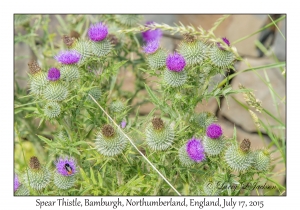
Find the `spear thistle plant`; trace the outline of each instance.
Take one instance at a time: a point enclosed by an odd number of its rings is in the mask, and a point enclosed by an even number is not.
[[[254,148],[248,139],[243,140],[232,125],[233,135],[227,136],[229,126],[225,127],[215,114],[207,111],[196,111],[198,106],[212,99],[219,103],[222,98],[228,99],[236,94],[244,94],[247,104],[263,113],[261,102],[256,100],[252,92],[242,87],[236,90],[231,87],[229,72],[234,72],[235,63],[242,59],[239,55],[234,41],[224,37],[215,37],[214,30],[227,16],[222,17],[210,30],[181,25],[172,26],[151,22],[143,23],[140,15],[68,15],[64,18],[56,16],[62,26],[57,32],[58,40],[52,40],[48,30],[48,19],[43,15],[36,17],[32,30],[28,26],[32,21],[18,22],[28,34],[36,34],[39,25],[44,31],[44,37],[28,36],[28,44],[36,57],[36,61],[28,61],[28,71],[30,90],[15,94],[16,108],[15,136],[24,156],[20,155],[15,158],[16,166],[23,175],[14,179],[14,194],[53,195],[89,196],[122,195],[246,195],[256,192],[238,191],[231,191],[215,188],[218,181],[231,185],[248,181],[262,182],[272,179],[273,167],[276,162],[271,156],[270,147]],[[174,35],[178,38],[178,45],[170,52],[164,48],[161,38],[167,34]],[[276,184],[277,188],[271,193],[278,194],[284,192],[284,187]],[[217,84],[213,79],[223,74],[225,79]],[[254,121],[265,127],[257,115]],[[27,150],[28,144],[36,149]],[[280,142],[275,142],[274,146],[280,146]],[[41,157],[42,163],[35,156]],[[270,192],[263,191],[264,195]]]

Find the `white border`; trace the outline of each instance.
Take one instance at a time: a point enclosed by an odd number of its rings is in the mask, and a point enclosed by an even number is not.
[[[289,2],[281,2],[268,0],[252,1],[223,1],[200,1],[159,1],[155,0],[149,1],[80,1],[56,1],[58,0],[40,1],[35,0],[33,1],[13,1],[1,2],[1,16],[0,20],[1,32],[1,59],[2,63],[1,70],[1,116],[1,178],[0,203],[1,209],[31,209],[35,208],[35,201],[38,197],[13,197],[12,177],[13,165],[13,75],[13,14],[16,13],[163,13],[260,13],[287,13],[287,65],[288,69],[287,74],[287,88],[288,92],[287,113],[288,124],[287,135],[287,145],[288,149],[287,156],[288,163],[287,172],[288,176],[287,181],[287,197],[233,197],[234,200],[264,200],[266,206],[262,209],[271,209],[288,206],[296,210],[298,196],[297,192],[300,188],[296,177],[299,176],[299,162],[296,154],[299,154],[299,127],[297,118],[299,106],[298,100],[299,68],[299,16],[297,6]],[[45,199],[54,200],[56,197],[40,197],[40,199]],[[118,197],[105,197],[105,199],[112,200],[116,200]],[[99,199],[100,197],[90,197],[90,199]],[[152,196],[153,200],[159,198]],[[88,197],[80,197],[80,199],[84,199]],[[218,197],[209,197],[215,199]],[[106,208],[96,207],[102,209]]]

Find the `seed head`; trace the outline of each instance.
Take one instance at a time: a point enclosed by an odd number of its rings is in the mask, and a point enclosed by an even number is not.
[[[152,124],[155,130],[160,130],[164,128],[164,124],[161,118],[156,118],[156,117],[152,119]]]
[[[41,69],[37,62],[37,61],[34,60],[28,63],[28,65],[30,74],[36,74],[36,73],[41,71]]]
[[[194,42],[196,38],[195,36],[188,33],[184,34],[183,33],[183,37],[184,41],[189,42]]]
[[[75,38],[67,36],[68,35],[63,35],[63,39],[62,37],[64,43],[69,47],[71,47],[75,40]]]
[[[240,147],[240,149],[244,152],[248,152],[250,150],[251,144],[250,140],[249,139],[245,139],[241,142]]]
[[[113,137],[115,133],[115,131],[113,127],[111,125],[107,124],[103,126],[101,132],[102,130],[102,134],[106,137]]]
[[[35,156],[34,156],[30,158],[30,168],[32,169],[39,170],[41,167],[41,165],[37,157]]]

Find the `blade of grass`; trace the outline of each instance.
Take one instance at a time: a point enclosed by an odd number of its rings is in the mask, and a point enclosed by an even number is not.
[[[286,65],[286,63],[284,62],[279,62],[281,63],[270,64],[262,66],[261,66],[250,68],[236,72],[237,73],[232,74],[221,81],[218,86],[220,88],[229,80],[233,78],[241,73],[251,71],[261,70],[264,69],[282,67]]]
[[[270,15],[268,15],[268,16],[274,24],[277,29],[285,41],[286,41],[286,38],[285,37],[279,28]]]
[[[268,28],[278,22],[282,20],[287,16],[284,15],[282,16],[273,22],[267,25],[255,32],[239,39],[233,42],[232,45],[236,44],[256,34],[266,29],[267,28]]]

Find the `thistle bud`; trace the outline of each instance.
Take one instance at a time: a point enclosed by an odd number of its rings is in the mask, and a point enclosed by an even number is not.
[[[56,102],[49,102],[45,105],[44,109],[44,113],[46,117],[51,118],[55,118],[59,116],[61,111],[61,109],[60,105]]]
[[[142,17],[141,15],[129,14],[123,14],[121,15],[116,15],[115,17],[117,21],[121,24],[125,26],[129,26],[130,27],[136,25],[141,21]]]
[[[29,168],[27,170],[24,174],[23,176],[24,182],[32,188],[36,190],[40,190],[46,187],[50,182],[51,178],[51,174],[50,170],[39,162],[38,158],[34,156],[30,158]]]
[[[101,96],[102,92],[101,94],[101,89],[97,87],[96,87],[92,89],[90,90],[89,90],[88,94],[89,94],[96,100],[98,100]],[[89,96],[88,96],[87,100],[92,101],[93,101],[91,97]]]
[[[97,134],[95,144],[97,149],[102,155],[109,156],[114,156],[119,154],[123,152],[123,151],[126,147],[127,143],[127,141],[124,135],[118,131],[112,126],[108,124],[107,124],[102,127],[102,129]]]
[[[179,159],[182,165],[185,166],[190,166],[196,163],[196,162],[191,159],[190,158],[187,152],[186,144],[185,144],[179,149],[178,153]]]
[[[239,171],[245,171],[249,169],[253,163],[253,155],[251,151],[250,150],[250,145],[251,145],[249,140],[244,140],[239,147],[236,145],[235,144],[230,146],[226,151],[225,154],[225,160],[228,165],[234,170]]]
[[[157,70],[165,66],[167,64],[165,63],[167,56],[167,52],[163,49],[158,48],[155,52],[147,54],[147,62],[150,68],[150,69]]]
[[[216,139],[212,139],[206,136],[205,136],[203,140],[203,144],[205,149],[205,152],[209,155],[215,156],[213,155],[218,155],[222,152],[225,147],[226,143],[225,139],[220,138]]]
[[[192,39],[189,39],[189,41],[183,41],[179,46],[179,52],[184,58],[187,64],[188,65],[192,65],[201,64],[207,56],[206,55],[208,50],[208,46],[206,46],[206,44],[201,41],[192,41]]]
[[[228,67],[232,65],[234,60],[235,60],[235,55],[231,52],[226,50],[222,50],[218,48],[220,47],[215,46],[211,48],[209,52],[210,56],[210,58],[213,64],[218,67],[223,68],[224,68]]]
[[[271,158],[270,154],[267,149],[262,149],[254,151],[254,163],[253,165],[255,169],[261,172],[265,172],[269,170],[270,168]]]
[[[150,122],[146,128],[146,140],[149,147],[154,150],[165,150],[171,146],[174,140],[174,131],[172,127],[168,124],[164,123],[161,118],[154,118],[151,123]]]
[[[112,102],[109,106],[110,111],[113,113],[118,113],[122,112],[125,108],[124,104],[119,100],[116,100]]]

